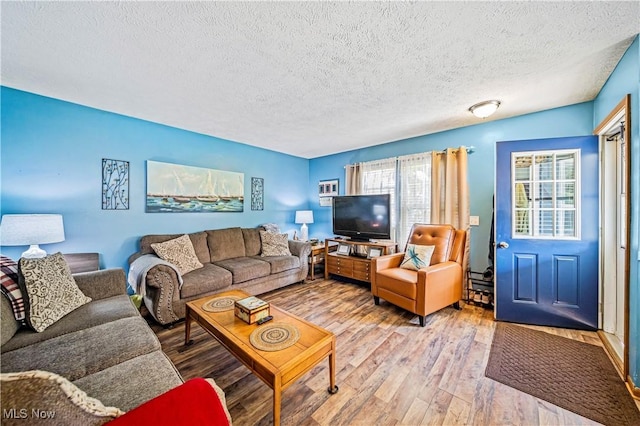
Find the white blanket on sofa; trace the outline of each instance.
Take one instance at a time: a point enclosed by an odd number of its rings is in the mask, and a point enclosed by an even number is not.
[[[157,265],[166,265],[172,268],[177,274],[179,282],[179,288],[181,288],[183,283],[183,279],[179,271],[176,266],[164,260],[153,254],[144,254],[131,263],[127,279],[128,284],[140,295],[143,297],[146,295],[146,275],[151,268]]]

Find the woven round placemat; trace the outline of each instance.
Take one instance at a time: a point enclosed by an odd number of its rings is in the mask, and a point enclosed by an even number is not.
[[[250,334],[250,342],[257,349],[265,351],[278,351],[290,347],[298,341],[300,336],[298,330],[295,326],[285,323],[273,323],[268,325],[260,326]]]
[[[225,297],[214,298],[203,304],[202,309],[208,312],[221,312],[230,310],[234,309],[234,303],[236,300],[240,300],[240,297],[232,296],[223,296]]]

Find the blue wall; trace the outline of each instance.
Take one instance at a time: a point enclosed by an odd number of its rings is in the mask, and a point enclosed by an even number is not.
[[[294,210],[307,207],[308,160],[194,133],[3,87],[1,91],[1,186],[0,209],[2,214],[19,213],[61,213],[64,219],[66,238],[65,242],[42,246],[48,252],[100,252],[102,267],[127,267],[127,257],[135,252],[140,235],[155,233],[178,233],[235,226],[253,227],[266,222],[277,222],[285,232],[299,228],[294,223]],[[244,213],[145,213],[146,160],[160,161],[245,173],[245,198]],[[130,161],[130,209],[117,211],[101,210],[101,158]],[[263,211],[250,211],[250,177],[264,177],[265,197]],[[2,253],[16,260],[27,247],[2,247]]]
[[[629,371],[636,387],[640,387],[640,314],[640,230],[640,97],[640,42],[637,36],[594,101],[594,127],[604,120],[608,114],[627,94],[631,94],[631,122],[630,163],[631,173],[630,192],[631,207],[630,282],[629,303],[630,307],[629,318],[630,327],[629,332]]]
[[[340,178],[340,193],[344,195],[344,165],[352,163],[461,146],[475,146],[475,151],[469,155],[469,165],[470,205],[471,215],[480,216],[480,227],[472,227],[471,240],[471,268],[482,272],[487,266],[488,248],[494,187],[494,167],[495,147],[496,141],[532,139],[554,137],[589,135],[593,132],[593,103],[588,102],[507,119],[499,120],[438,133],[328,156],[312,159],[309,167],[311,207],[314,211],[315,223],[310,226],[310,235],[325,237],[331,235],[331,207],[319,207],[317,193],[317,181],[334,178]]]

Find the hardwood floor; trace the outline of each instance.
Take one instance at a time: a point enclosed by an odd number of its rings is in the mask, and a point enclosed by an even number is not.
[[[412,425],[433,424],[456,425],[584,425],[597,423],[484,377],[495,324],[492,311],[462,303],[462,311],[446,308],[427,317],[426,328],[419,327],[417,317],[384,301],[375,307],[368,286],[331,280],[318,280],[310,283],[298,284],[265,294],[261,298],[332,331],[337,337],[337,383],[341,391],[332,396],[326,391],[329,383],[328,361],[322,362],[282,394],[282,425]],[[194,323],[191,335],[195,345],[183,347],[184,327],[184,321],[170,330],[151,324],[165,350],[184,378],[212,377],[225,392],[229,409],[235,425],[267,425],[272,423],[272,391],[231,355],[201,328]],[[601,346],[600,338],[593,332],[535,327],[556,334]]]

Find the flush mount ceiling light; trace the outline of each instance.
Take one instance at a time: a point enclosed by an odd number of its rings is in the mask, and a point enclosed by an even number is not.
[[[500,101],[496,100],[491,100],[487,101],[484,101],[476,104],[470,107],[469,110],[472,114],[479,118],[484,118],[488,117],[493,114],[497,110],[501,103]]]

